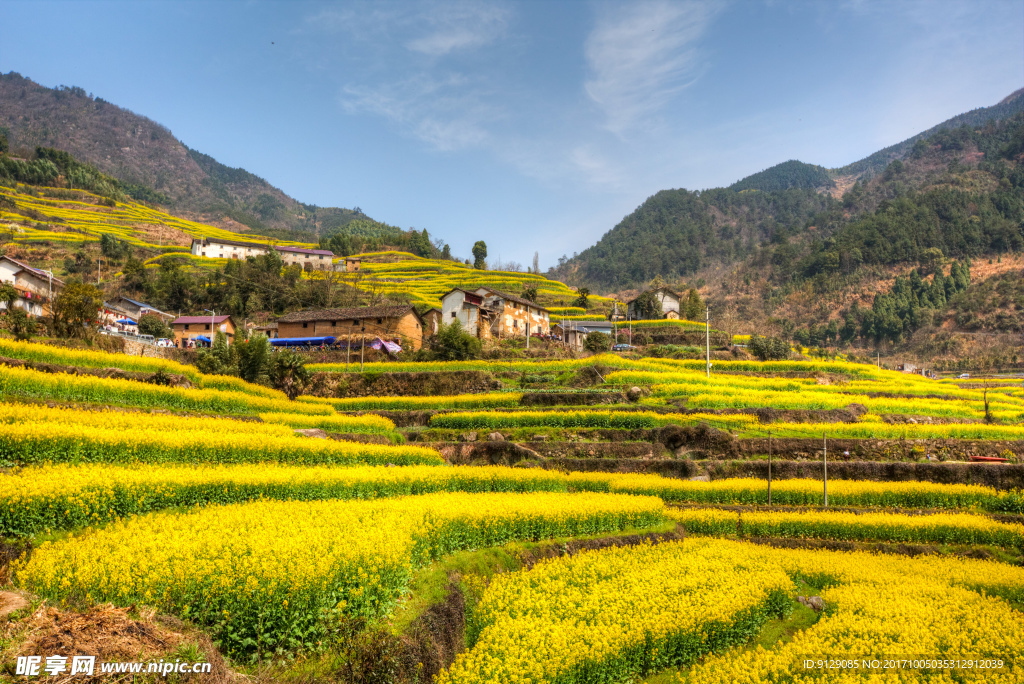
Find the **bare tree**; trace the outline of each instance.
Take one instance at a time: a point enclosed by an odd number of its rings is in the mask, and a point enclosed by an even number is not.
[[[539,252],[535,251],[532,264],[532,269],[534,273],[539,273]]]

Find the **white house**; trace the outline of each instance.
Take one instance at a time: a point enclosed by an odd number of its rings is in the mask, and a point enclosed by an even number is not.
[[[298,264],[306,270],[332,270],[334,253],[328,250],[310,249],[287,246],[272,246],[264,244],[237,241],[215,238],[192,240],[191,252],[194,256],[240,260],[265,254],[272,249],[278,253],[286,265]]]
[[[549,311],[536,303],[511,294],[483,287],[473,291],[456,288],[442,296],[441,321],[446,325],[456,320],[471,334],[481,338],[497,338],[548,334],[550,324]]]
[[[653,291],[657,299],[661,303],[663,318],[680,318],[680,295],[666,287],[661,287]],[[634,319],[638,318],[635,308],[635,303],[639,296],[628,302],[628,316]]]
[[[34,268],[8,256],[1,256],[0,261],[0,281],[13,285],[18,293],[18,297],[12,305],[23,309],[31,316],[37,317],[51,315],[50,301],[64,287],[64,282],[53,276],[50,272]],[[0,308],[6,309],[6,303],[0,303]]]

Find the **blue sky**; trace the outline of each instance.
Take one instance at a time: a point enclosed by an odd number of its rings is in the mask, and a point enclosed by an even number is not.
[[[164,124],[189,146],[260,175],[302,202],[360,208],[372,217],[403,227],[425,228],[450,243],[455,254],[468,256],[474,240],[487,240],[490,259],[528,263],[539,250],[542,269],[592,244],[649,196],[662,189],[718,187],[790,158],[831,167],[847,164],[964,111],[995,103],[1024,84],[1024,0],[953,2],[735,0],[731,2],[491,2],[117,2],[0,0],[0,72],[16,71],[46,86],[74,85]]]

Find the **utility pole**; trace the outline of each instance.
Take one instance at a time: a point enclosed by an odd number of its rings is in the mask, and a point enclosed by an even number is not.
[[[613,344],[618,345],[617,332],[617,302],[614,306],[613,319],[613,326],[614,340]]]
[[[346,342],[346,348],[347,352],[346,357],[346,372],[349,371],[351,339],[351,333],[350,333]]]
[[[707,378],[710,379],[710,370],[711,366],[710,359],[709,322],[710,318],[709,307],[708,305],[706,309],[706,370]]]
[[[768,434],[769,443],[768,450],[768,505],[771,506],[772,502],[772,472],[771,467],[772,451],[771,432],[769,429]]]
[[[827,509],[828,505],[827,476],[827,443],[826,434],[823,430],[823,464],[824,486],[824,505]]]
[[[364,361],[365,333],[365,323],[361,327],[361,333],[360,366],[360,373],[364,372],[363,371]]]

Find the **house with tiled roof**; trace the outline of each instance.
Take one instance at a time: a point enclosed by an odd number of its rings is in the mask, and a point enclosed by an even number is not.
[[[53,276],[51,272],[36,268],[8,256],[1,256],[0,261],[0,282],[12,284],[19,296],[12,302],[13,307],[22,308],[30,317],[50,316],[52,298],[58,294],[64,285],[63,281]],[[0,309],[6,309],[6,301],[0,304]]]
[[[192,240],[191,252],[195,257],[216,258],[242,260],[268,253],[272,248],[280,256],[285,265],[299,265],[305,270],[332,270],[334,253],[330,250],[312,249],[288,246],[272,246],[267,244],[239,241],[217,238],[201,238]]]
[[[441,322],[447,325],[457,320],[463,328],[473,335],[483,339],[492,338],[523,337],[527,335],[547,335],[550,331],[550,312],[537,303],[512,294],[488,288],[479,288],[473,291],[455,288],[441,296],[442,308]]]
[[[319,337],[334,337],[337,342],[366,340],[371,341],[378,337],[386,341],[396,341],[404,350],[420,350],[424,338],[431,334],[424,328],[424,322],[411,305],[380,305],[382,306],[306,310],[289,313],[277,318],[277,334],[280,339]]]
[[[217,332],[222,332],[226,335],[229,346],[233,341],[236,329],[234,322],[230,315],[197,315],[181,316],[175,319],[171,324],[174,334],[174,339],[179,347],[186,347],[191,340],[195,346],[210,346]]]

